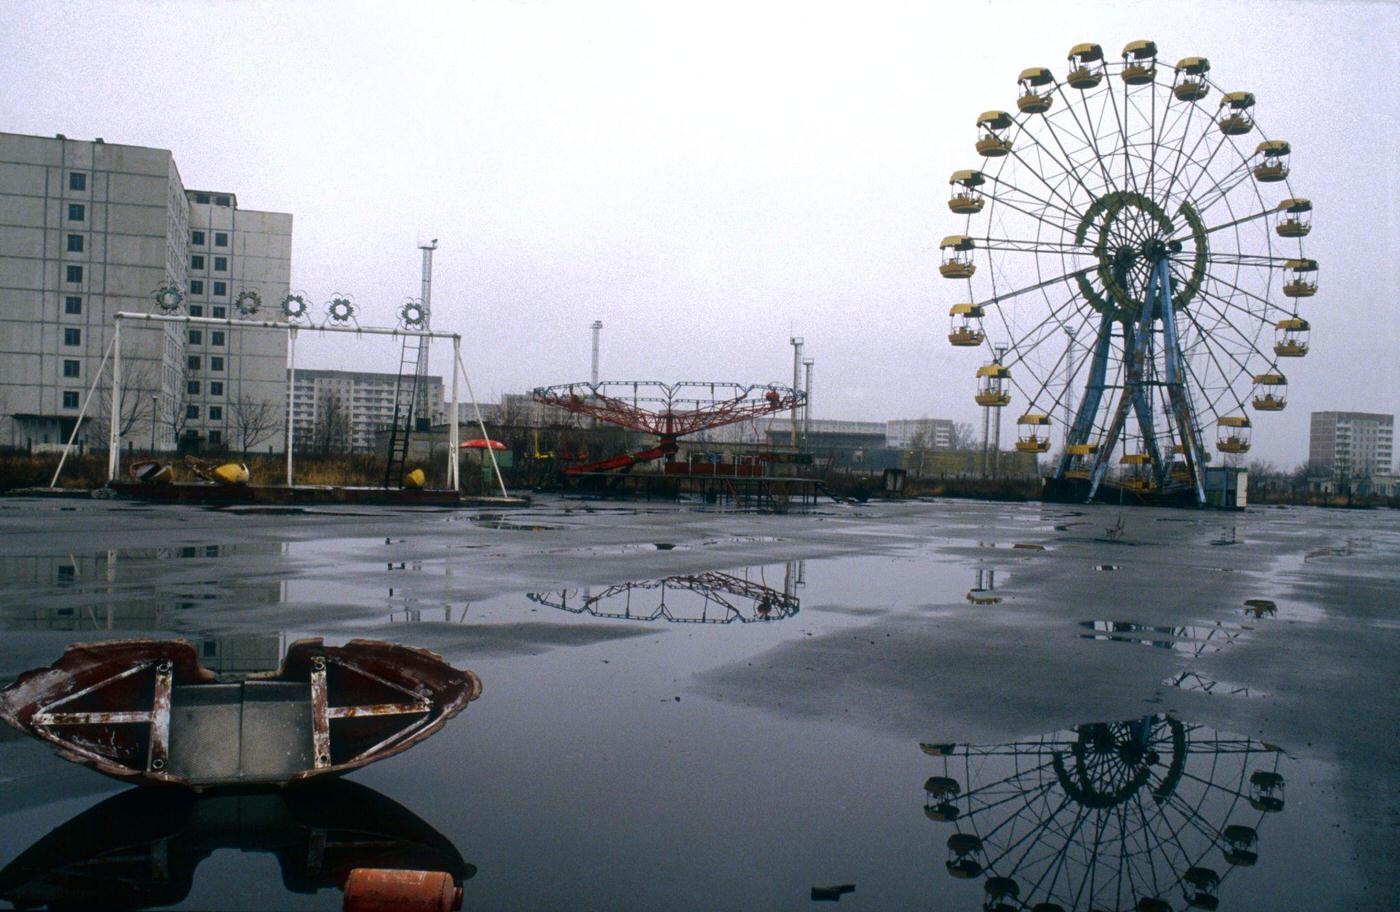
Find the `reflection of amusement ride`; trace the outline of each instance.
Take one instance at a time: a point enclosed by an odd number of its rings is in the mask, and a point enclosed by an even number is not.
[[[1233,867],[1249,867],[1258,861],[1258,828],[1265,815],[1283,810],[1285,782],[1277,769],[1281,751],[1270,744],[1222,734],[1166,716],[1149,716],[1125,722],[1088,724],[1029,741],[998,745],[922,744],[925,753],[939,758],[942,770],[925,782],[925,815],[948,827],[946,869],[953,878],[983,881],[983,909],[998,912],[1080,909],[1163,912],[1181,908],[1217,909],[1221,882]]]
[[[366,787],[344,780],[279,791],[209,793],[198,797],[188,792],[136,789],[119,793],[56,828],[0,871],[0,897],[19,907],[138,909],[169,906],[183,901],[192,889],[196,868],[220,848],[276,855],[285,889],[309,895],[326,888],[343,889],[352,869],[367,868],[444,872],[459,886],[476,872],[443,835],[398,803]]]
[[[802,583],[801,561],[787,563],[781,591],[756,580],[734,574],[714,571],[613,585],[594,593],[589,590],[564,590],[529,594],[527,598],[539,604],[576,614],[586,614],[601,618],[682,623],[728,624],[784,620],[796,614],[800,607],[795,588]]]
[[[1172,66],[1158,60],[1156,43],[1139,39],[1112,61],[1097,43],[1075,45],[1061,74],[1040,66],[1022,71],[1014,111],[987,111],[977,118],[979,168],[954,171],[948,208],[963,224],[941,242],[940,274],[961,289],[950,309],[949,343],[988,352],[977,372],[976,400],[995,422],[1003,408],[1015,405],[1018,451],[1045,454],[1059,437],[1045,496],[1062,501],[1092,500],[1113,484],[1117,498],[1143,502],[1204,503],[1209,446],[1231,455],[1247,452],[1252,411],[1270,413],[1284,408],[1288,382],[1279,364],[1308,354],[1310,325],[1298,310],[1317,291],[1317,263],[1304,254],[1313,205],[1289,186],[1290,143],[1266,137],[1253,118],[1254,94],[1222,90],[1204,57],[1186,57]]]

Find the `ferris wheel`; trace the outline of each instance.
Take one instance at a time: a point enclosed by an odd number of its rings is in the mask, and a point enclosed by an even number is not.
[[[1062,78],[1044,66],[1023,70],[1015,111],[989,110],[976,119],[981,167],[952,173],[949,209],[965,219],[962,231],[942,239],[940,274],[962,291],[949,311],[952,346],[985,348],[989,356],[977,370],[976,403],[992,411],[1018,405],[1016,449],[1039,455],[1058,443],[1046,492],[1050,499],[1092,499],[1108,483],[1142,496],[1205,500],[1204,467],[1212,448],[1228,455],[1248,452],[1254,413],[1280,411],[1286,406],[1288,381],[1280,362],[1308,354],[1310,326],[1298,304],[1316,293],[1318,264],[1304,254],[1313,206],[1289,185],[1289,142],[1267,137],[1254,120],[1255,95],[1216,86],[1206,57],[1186,57],[1172,67],[1158,63],[1154,41],[1129,42],[1116,62],[1095,43],[1075,45]]]
[[[1217,909],[1222,885],[1233,870],[1255,866],[1261,854],[1259,830],[1266,818],[1285,810],[1286,781],[1278,769],[1281,749],[1260,741],[1227,735],[1164,714],[1115,723],[1094,723],[1035,739],[998,745],[922,744],[924,753],[936,758],[937,771],[924,782],[924,814],[947,832],[944,868],[955,880],[982,881],[982,904],[986,912],[1051,912],[1082,908],[1166,912],[1182,908]]]

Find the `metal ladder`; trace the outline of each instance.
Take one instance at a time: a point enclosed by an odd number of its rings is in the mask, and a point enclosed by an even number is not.
[[[420,397],[425,396],[427,387],[426,378],[428,363],[428,337],[414,334],[404,337],[401,352],[401,359],[396,383],[394,415],[391,427],[383,487],[402,486],[415,418],[415,413],[420,405]]]

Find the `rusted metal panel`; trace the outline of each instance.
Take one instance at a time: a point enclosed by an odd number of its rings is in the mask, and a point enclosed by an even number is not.
[[[356,640],[341,647],[327,647],[315,638],[293,643],[278,671],[222,681],[199,665],[194,648],[184,640],[136,640],[72,645],[52,667],[27,672],[0,694],[0,717],[25,732],[49,742],[61,756],[121,779],[179,784],[197,789],[232,784],[281,784],[322,775],[335,775],[402,751],[434,733],[481,693],[481,681],[470,671],[455,669],[428,651],[380,641]]]

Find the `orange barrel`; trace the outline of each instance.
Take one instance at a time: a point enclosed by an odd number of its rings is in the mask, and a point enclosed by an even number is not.
[[[461,908],[463,899],[462,889],[454,884],[452,877],[447,872],[361,868],[356,868],[351,871],[344,888],[344,912],[452,912]]]

